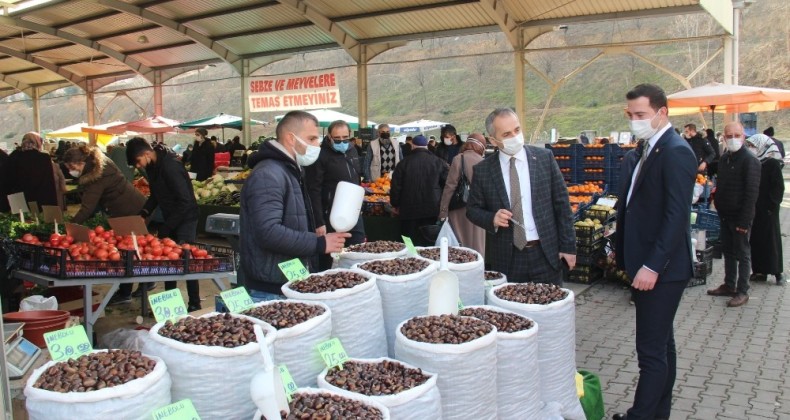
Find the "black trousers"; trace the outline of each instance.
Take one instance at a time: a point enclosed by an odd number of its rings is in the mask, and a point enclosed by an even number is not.
[[[522,251],[513,246],[513,254],[506,274],[508,282],[523,283],[527,282],[553,284],[558,286],[562,286],[562,275],[561,271],[554,268],[547,259],[539,244],[531,247],[525,247]]]
[[[435,242],[430,241],[421,233],[419,228],[422,226],[427,226],[435,224],[437,220],[436,216],[427,218],[406,220],[401,220],[401,235],[410,238],[415,246],[422,246],[426,247],[435,245]]]
[[[722,252],[724,259],[725,276],[724,281],[727,286],[741,294],[747,294],[750,287],[749,281],[751,270],[751,246],[749,241],[751,233],[751,227],[746,234],[736,232],[736,225],[733,221],[722,218],[720,224],[720,239],[722,246]]]
[[[636,310],[636,348],[640,373],[633,405],[627,412],[628,420],[663,418],[670,418],[672,391],[676,376],[676,352],[673,328],[674,318],[682,296],[688,281],[667,282],[663,283],[659,281],[651,291],[631,290]]]

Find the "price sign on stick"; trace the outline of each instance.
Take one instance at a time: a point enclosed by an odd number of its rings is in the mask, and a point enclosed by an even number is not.
[[[349,360],[348,356],[338,338],[333,338],[329,340],[321,343],[317,347],[322,358],[325,362],[326,365],[329,369],[338,365],[342,371],[343,363]]]
[[[52,360],[56,362],[79,357],[89,353],[93,350],[90,342],[82,325],[78,325],[73,327],[43,334],[44,338]]]
[[[284,391],[286,395],[288,402],[292,401],[292,396],[298,389],[298,388],[294,381],[285,364],[278,365],[279,372],[283,386]]]
[[[155,318],[157,322],[163,322],[167,320],[181,317],[187,315],[187,309],[180,291],[178,288],[148,296]]]
[[[244,287],[238,287],[233,289],[221,292],[220,294],[229,311],[233,313],[237,313],[245,311],[253,306],[253,301]]]
[[[37,202],[33,201],[27,203],[31,213],[34,217],[36,220],[36,224],[40,223],[39,222],[39,215],[41,212]]]
[[[155,420],[201,420],[193,404],[190,399],[184,399],[156,410],[152,411],[152,419]]]
[[[299,281],[304,279],[308,277],[309,271],[305,268],[300,259],[296,258],[282,263],[279,263],[278,266],[288,281],[289,282]]]
[[[61,209],[57,206],[43,205],[41,208],[43,216],[44,222],[49,223],[63,223],[63,214]]]
[[[417,251],[412,241],[409,237],[403,236],[402,237],[403,241],[407,248],[409,254],[412,255],[417,255]]]
[[[21,223],[25,223],[24,217],[24,213],[28,212],[30,211],[27,205],[23,192],[8,195],[8,200],[10,207],[11,213],[15,214],[19,214]]]

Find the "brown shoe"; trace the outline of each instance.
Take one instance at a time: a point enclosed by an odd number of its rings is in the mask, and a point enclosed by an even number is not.
[[[725,284],[721,284],[718,288],[712,289],[707,290],[707,294],[713,296],[729,296],[733,297],[736,296],[736,291],[731,288]]]
[[[747,294],[739,293],[736,295],[727,302],[727,306],[730,307],[738,307],[743,305],[747,303],[749,299],[749,297]]]

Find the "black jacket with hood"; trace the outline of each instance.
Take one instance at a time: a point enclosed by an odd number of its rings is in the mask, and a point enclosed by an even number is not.
[[[151,193],[144,207],[148,214],[152,214],[158,205],[161,210],[165,221],[159,232],[160,236],[167,236],[183,223],[198,220],[198,208],[190,178],[184,166],[174,156],[161,149],[155,151],[157,158],[156,163],[152,163],[145,167],[145,172],[150,188]]]
[[[736,152],[727,151],[720,158],[715,199],[715,206],[722,221],[731,221],[735,223],[736,227],[745,228],[751,227],[755,213],[755,207],[758,196],[761,177],[761,165],[759,160],[743,146]]]

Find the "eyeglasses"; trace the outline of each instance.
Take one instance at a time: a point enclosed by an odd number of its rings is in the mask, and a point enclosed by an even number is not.
[[[380,131],[379,134],[386,134],[384,133],[388,134],[391,132],[389,131]]]
[[[337,138],[339,139],[332,138],[332,140],[334,143],[335,144],[341,144],[349,143],[350,139],[348,138]]]

